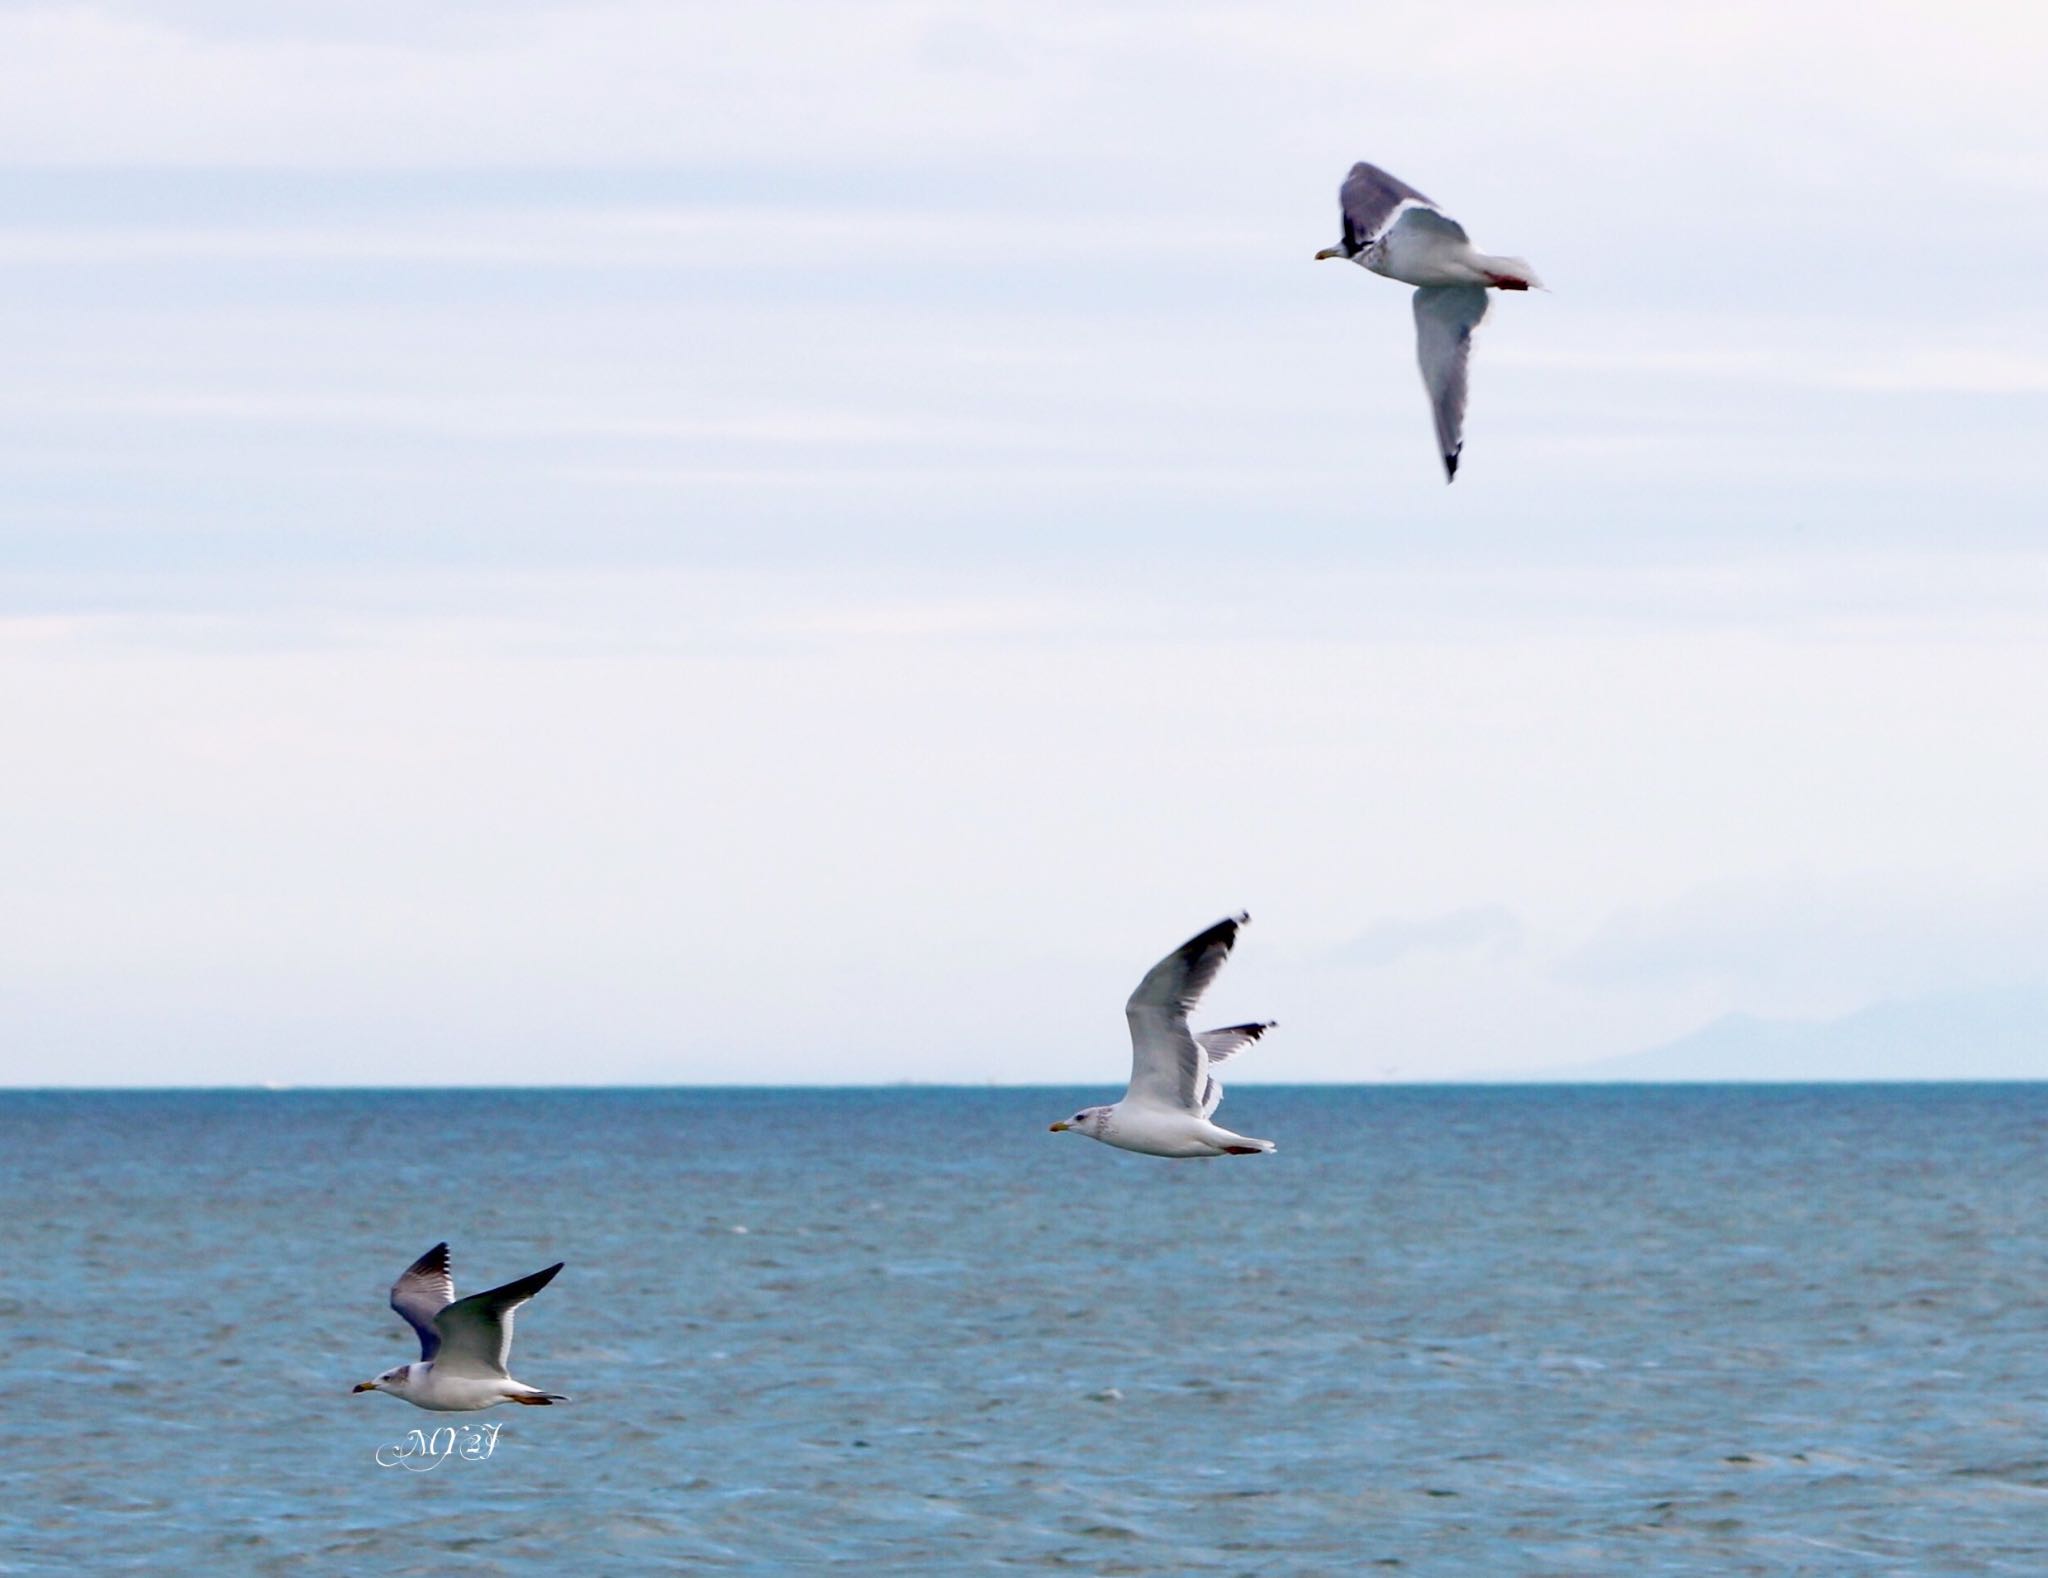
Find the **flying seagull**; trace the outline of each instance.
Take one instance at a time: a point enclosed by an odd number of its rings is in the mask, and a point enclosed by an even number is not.
[[[1488,312],[1487,288],[1512,291],[1543,287],[1526,260],[1477,253],[1462,226],[1444,214],[1430,199],[1373,164],[1361,162],[1353,166],[1339,192],[1344,234],[1339,244],[1317,252],[1316,259],[1346,258],[1376,273],[1418,287],[1413,299],[1418,338],[1418,357],[1432,412],[1447,482],[1455,479],[1460,457],[1471,334]]]
[[[506,1369],[515,1312],[555,1277],[564,1263],[456,1301],[446,1241],[427,1251],[401,1275],[390,1291],[390,1306],[416,1330],[421,1344],[421,1361],[393,1368],[353,1388],[353,1392],[386,1391],[422,1408],[437,1411],[472,1411],[507,1402],[541,1406],[568,1399],[512,1380]]]
[[[1073,1131],[1126,1150],[1174,1158],[1256,1154],[1275,1150],[1273,1142],[1238,1135],[1210,1121],[1223,1096],[1212,1068],[1261,1038],[1274,1022],[1247,1023],[1193,1035],[1187,1016],[1219,971],[1248,915],[1241,913],[1207,929],[1152,967],[1127,1002],[1126,1014],[1133,1045],[1132,1076],[1124,1098],[1113,1105],[1090,1107],[1050,1126],[1052,1132]]]

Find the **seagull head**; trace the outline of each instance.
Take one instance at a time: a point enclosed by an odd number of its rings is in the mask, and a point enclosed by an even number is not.
[[[411,1365],[406,1365],[389,1370],[372,1379],[359,1383],[352,1389],[352,1393],[360,1393],[368,1391],[388,1391],[402,1396],[409,1386]]]
[[[1375,237],[1355,246],[1345,242],[1318,252],[1315,256],[1317,260],[1336,258],[1354,261],[1365,267],[1377,269],[1383,255],[1383,238]]]
[[[1098,1106],[1083,1109],[1070,1118],[1050,1124],[1050,1132],[1078,1131],[1099,1138],[1110,1108]]]

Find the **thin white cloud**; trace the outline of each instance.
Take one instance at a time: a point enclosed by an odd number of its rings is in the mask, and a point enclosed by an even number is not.
[[[46,417],[57,415],[90,419],[150,418],[167,422],[328,431],[373,428],[471,438],[572,440],[586,438],[661,440],[734,440],[751,444],[819,446],[829,448],[954,443],[1001,447],[1039,436],[992,424],[928,414],[892,417],[872,410],[780,408],[695,416],[593,415],[585,404],[569,397],[552,404],[487,398],[463,403],[397,394],[309,396],[287,388],[214,392],[186,390],[148,394],[59,395],[0,394],[0,409]]]
[[[1671,342],[1700,338],[1700,327],[1674,315],[1642,336],[1644,341],[1664,348],[1614,352],[1541,344],[1506,348],[1492,359],[1506,365],[1577,372],[1654,373],[1697,382],[1702,379],[1870,394],[2048,394],[2048,357],[2001,347],[1901,342],[1897,336],[1881,351],[1811,343],[1801,346],[1729,346],[1725,329],[1719,346],[1684,349]],[[1747,324],[1733,326],[1737,339],[1754,337],[1757,331]]]
[[[1168,264],[1188,248],[1239,262],[1269,257],[1269,238],[1253,226],[1194,221],[1164,232],[1155,222],[1111,216],[1017,210],[910,212],[871,206],[824,212],[765,205],[679,207],[661,203],[623,209],[537,203],[521,211],[482,211],[458,205],[423,215],[385,215],[373,223],[310,225],[271,222],[208,226],[84,223],[63,227],[16,224],[0,228],[0,265],[119,264],[138,267],[167,262],[322,263],[406,263],[456,266],[634,268],[799,271],[915,261],[934,267],[988,256],[990,231],[1001,229],[1004,260],[1083,262],[1112,253],[1151,255]]]

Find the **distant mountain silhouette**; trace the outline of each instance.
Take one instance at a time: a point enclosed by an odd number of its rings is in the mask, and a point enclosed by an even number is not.
[[[1879,1003],[1833,1020],[1802,1022],[1729,1014],[1682,1038],[1646,1050],[1581,1065],[1545,1070],[1532,1077],[1548,1081],[1688,1082],[1709,1081],[2027,1080],[2048,1078],[2048,982],[1946,994],[1909,1001]]]

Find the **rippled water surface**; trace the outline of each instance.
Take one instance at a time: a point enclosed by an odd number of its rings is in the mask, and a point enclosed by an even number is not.
[[[0,1094],[0,1405],[5,1439],[0,1572],[417,1573],[774,1570],[826,1563],[884,1572],[1596,1574],[2048,1572],[2048,1087],[1239,1089],[1227,1116],[1282,1146],[1275,1157],[1169,1164],[1044,1131],[1091,1093],[1002,1090]],[[522,1314],[513,1373],[574,1401],[479,1416],[504,1427],[489,1459],[380,1468],[376,1449],[449,1420],[349,1386],[415,1354],[383,1297],[396,1271],[445,1236],[464,1292],[565,1259],[569,1268]]]

